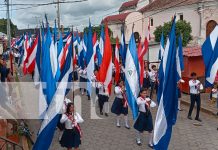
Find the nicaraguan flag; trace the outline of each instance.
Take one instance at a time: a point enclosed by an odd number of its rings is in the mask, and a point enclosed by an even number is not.
[[[160,61],[162,59],[164,51],[164,35],[162,31],[162,33],[160,43],[159,57],[158,58]]]
[[[89,30],[88,35],[87,50],[86,56],[87,72],[87,89],[90,95],[91,95],[92,92],[91,88],[92,90],[92,79],[95,67],[94,58],[93,43],[92,34],[92,30],[91,23],[89,20]]]
[[[177,76],[176,51],[176,42],[175,27],[176,29],[175,22],[175,16],[172,25],[170,34],[166,46],[159,70],[159,84],[158,95],[157,97],[159,105],[157,113],[156,118],[154,129],[154,137],[153,139],[155,150],[167,150],[170,140],[172,131],[172,127],[176,122],[177,117],[178,101],[177,80]]]
[[[213,84],[214,83],[218,68],[218,26],[217,24],[215,28],[207,38],[203,45],[202,46],[202,53],[204,61],[205,67],[206,71],[205,69],[206,83],[206,87],[212,86]]]
[[[122,59],[122,63],[125,68],[126,55],[127,51],[126,53],[126,48],[125,37],[123,29],[122,31],[121,41],[120,50],[119,51]]]
[[[102,62],[102,60],[104,52],[104,43],[105,39],[104,28],[102,24],[101,26],[101,33],[100,37],[99,46],[100,52],[97,52],[98,64],[98,66],[101,66]]]
[[[125,79],[126,91],[128,102],[129,105],[132,111],[134,121],[137,118],[138,114],[138,107],[136,101],[137,100],[140,89],[140,77],[139,66],[139,62],[138,58],[137,49],[135,41],[134,34],[132,34],[131,37],[127,51],[126,55],[125,72]]]
[[[72,81],[73,64],[72,59],[72,51],[69,51],[68,56],[67,54],[66,62],[64,66],[62,73],[61,71],[60,81],[58,85],[57,89],[49,106],[45,115],[45,118],[42,123],[39,132],[36,142],[33,147],[33,150],[48,150],[52,141],[59,119],[60,115],[59,113],[61,110],[64,102],[65,94],[68,88],[68,84],[71,80]]]

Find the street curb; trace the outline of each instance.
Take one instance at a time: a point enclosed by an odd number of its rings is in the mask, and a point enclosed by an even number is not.
[[[209,108],[201,107],[201,111],[210,115],[212,115],[217,116],[215,112],[211,110],[207,109]],[[181,103],[187,106],[190,106],[190,103],[186,101],[182,100],[181,99]],[[196,109],[196,106],[195,107]]]

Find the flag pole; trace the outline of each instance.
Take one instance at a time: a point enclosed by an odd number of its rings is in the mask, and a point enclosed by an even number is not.
[[[73,90],[73,109],[74,107],[73,111],[74,109],[73,114],[73,119],[74,117],[75,107],[75,103],[74,96],[75,98],[74,88],[75,90],[74,85],[74,53],[73,55],[74,49],[74,44],[73,39],[74,35],[73,31],[74,33],[73,28],[74,27],[72,24],[72,41],[71,39],[72,43],[72,55],[73,53],[72,58],[73,72],[72,76],[73,74],[73,88],[72,86]]]

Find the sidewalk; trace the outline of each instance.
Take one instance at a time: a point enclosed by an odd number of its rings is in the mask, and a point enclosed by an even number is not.
[[[202,93],[201,96],[201,111],[209,114],[216,115],[218,111],[218,109],[216,107],[217,104],[216,103],[212,105],[210,104],[209,100],[210,94],[208,93]],[[190,106],[190,95],[186,94],[182,94],[181,103],[185,105]]]

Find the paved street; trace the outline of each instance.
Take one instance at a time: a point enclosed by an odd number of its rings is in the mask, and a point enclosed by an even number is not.
[[[105,119],[95,120],[90,119],[90,111],[91,101],[88,101],[86,96],[81,96],[82,105],[82,116],[85,122],[81,124],[83,134],[82,141],[81,150],[127,150],[139,150],[150,149],[147,145],[148,140],[147,133],[143,133],[142,146],[137,146],[135,142],[135,131],[132,127],[129,131],[125,127],[117,128],[115,123],[116,119],[115,115],[110,113],[108,118],[102,117]],[[201,112],[200,117],[203,121],[201,124],[203,126],[198,126],[199,123],[193,120],[186,119],[189,107],[182,105],[183,111],[179,112],[177,122],[173,129],[173,133],[170,144],[169,150],[218,150],[218,133],[217,129],[218,125],[218,118],[211,114]],[[52,145],[51,144],[50,150],[64,150],[64,148],[61,148],[59,142],[58,143],[59,132],[60,131],[56,130]],[[35,120],[29,120],[30,129],[35,132],[33,139],[35,140],[37,132],[40,125],[39,121]],[[202,101],[206,107],[207,95],[205,93],[202,97]],[[75,103],[79,102],[78,96],[80,95],[78,89],[75,93],[76,98]],[[189,101],[189,95],[183,95],[182,97],[183,101]],[[133,125],[132,114],[129,115],[131,128]],[[24,81],[32,81],[28,76],[20,80]],[[157,108],[152,110],[153,116],[154,121]],[[114,95],[110,99],[110,107],[114,99]],[[194,108],[192,115],[193,119],[196,113]],[[96,112],[99,112],[97,104],[96,106]],[[72,95],[70,92],[69,96],[72,101]]]
[[[82,116],[85,121],[81,126],[83,133],[82,144],[80,148],[82,150],[134,150],[132,149],[139,150],[148,149],[147,144],[148,139],[147,137],[147,133],[143,134],[142,146],[137,146],[135,142],[135,131],[132,127],[129,131],[122,126],[120,129],[115,126],[115,115],[110,114],[108,118],[103,119],[99,120],[90,120],[90,101],[88,101],[86,96],[82,96]],[[186,119],[188,108],[189,107],[181,105],[185,110],[181,112],[178,115],[177,125],[175,125],[170,145],[168,150],[218,150],[218,141],[217,143],[218,136],[218,132],[216,129],[218,126],[218,120],[214,116],[203,113],[201,113],[201,118],[203,121],[201,126],[195,126],[194,124],[198,122]],[[50,149],[53,150],[62,150],[59,144],[58,139],[59,132],[57,130]],[[30,121],[32,125],[32,130],[34,127],[36,134],[37,130],[37,126],[39,127],[38,121]],[[131,127],[133,125],[132,116],[129,115]],[[155,114],[156,108],[153,112],[153,119],[155,119]],[[194,119],[195,112],[194,110],[193,115]],[[113,99],[109,101],[112,103]],[[98,111],[98,107],[96,110]]]

